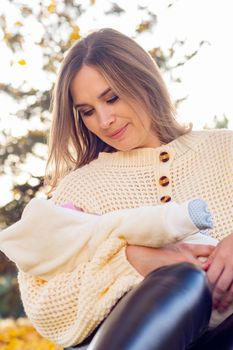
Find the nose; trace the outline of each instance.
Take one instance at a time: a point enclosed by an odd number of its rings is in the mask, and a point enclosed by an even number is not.
[[[98,112],[99,120],[99,124],[102,129],[107,129],[114,123],[115,119],[115,115],[112,111],[107,108],[101,108]]]

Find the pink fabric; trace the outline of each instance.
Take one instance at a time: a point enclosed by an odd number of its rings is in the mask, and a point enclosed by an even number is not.
[[[70,209],[80,211],[84,212],[82,211],[85,211],[81,208],[76,207],[72,204],[74,203],[68,202],[63,204],[62,203],[61,207]]]
[[[68,203],[61,204],[61,207],[70,209],[83,212],[85,211],[81,208],[74,206],[75,205],[71,202],[66,202]],[[89,213],[87,214],[97,215],[99,214],[93,213]]]

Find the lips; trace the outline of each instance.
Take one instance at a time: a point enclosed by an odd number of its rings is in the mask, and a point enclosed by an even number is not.
[[[123,127],[116,130],[112,133],[108,135],[106,135],[110,138],[111,138],[115,139],[121,137],[125,131],[128,125],[128,124]]]

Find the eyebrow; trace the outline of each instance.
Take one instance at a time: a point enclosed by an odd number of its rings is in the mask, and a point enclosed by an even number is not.
[[[99,99],[103,97],[110,91],[111,91],[111,88],[109,87],[107,88],[99,95],[96,97]],[[74,107],[75,109],[78,108],[89,105],[85,103],[82,104],[76,104]]]

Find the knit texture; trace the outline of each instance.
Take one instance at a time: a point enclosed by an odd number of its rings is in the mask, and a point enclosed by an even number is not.
[[[120,209],[159,204],[170,198],[178,203],[194,198],[201,198],[206,200],[213,217],[214,227],[210,232],[211,236],[220,240],[233,231],[232,195],[233,191],[233,132],[225,130],[215,131],[194,131],[156,149],[148,148],[137,149],[125,152],[107,153],[100,153],[98,159],[83,167],[72,172],[61,181],[53,197],[55,203],[60,204],[70,202],[87,212],[101,214]],[[118,299],[135,285],[143,279],[130,265],[125,256],[125,241],[116,238],[106,240],[98,249],[94,258],[88,263],[79,265],[76,270],[71,273],[58,275],[46,283],[21,272],[19,274],[19,282],[22,298],[26,312],[40,333],[59,344],[66,346],[81,342],[104,319]],[[161,152],[168,152],[169,160],[165,162],[161,156]],[[165,186],[162,180],[166,177]]]
[[[19,271],[18,278],[20,287],[21,295],[26,313],[29,317],[32,323],[40,334],[56,343],[66,347],[80,342],[90,334],[110,312],[112,307],[122,296],[143,279],[131,266],[126,259],[124,247],[126,242],[118,239],[110,239],[102,243],[91,262],[86,264],[81,264],[71,273],[66,273],[60,274],[48,282]]]
[[[189,202],[188,208],[190,216],[193,222],[198,228],[200,230],[207,230],[207,228],[213,228],[213,224],[211,216],[211,214],[208,209],[207,204],[204,200],[196,199]]]

